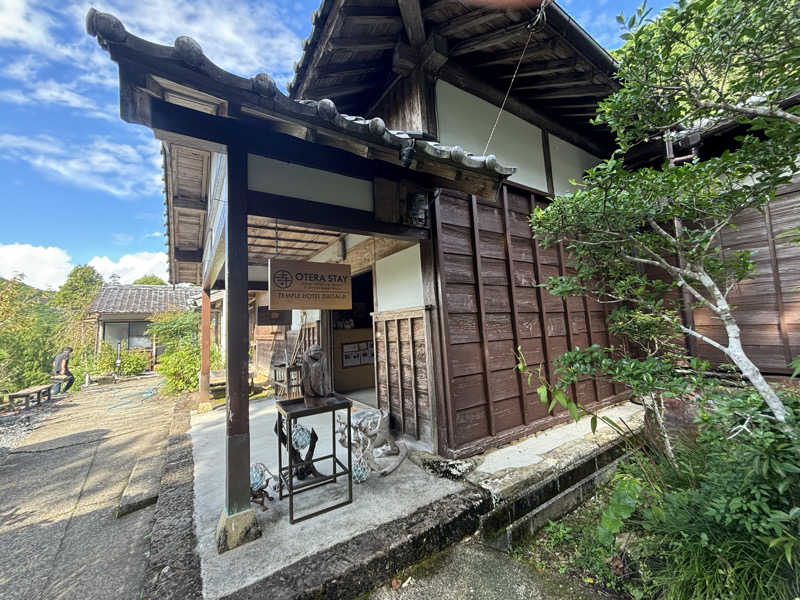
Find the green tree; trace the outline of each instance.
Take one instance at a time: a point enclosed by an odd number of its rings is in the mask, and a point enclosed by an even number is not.
[[[0,388],[14,390],[36,384],[47,382],[53,358],[52,335],[59,325],[60,312],[48,304],[48,294],[23,284],[23,276],[19,275],[9,280],[0,281]]]
[[[786,407],[743,349],[740,330],[726,297],[736,284],[750,276],[754,267],[747,250],[721,251],[717,236],[745,208],[759,209],[772,199],[778,186],[787,181],[800,151],[800,128],[796,109],[788,110],[779,107],[798,83],[798,2],[779,5],[763,0],[752,2],[698,0],[678,3],[651,22],[644,6],[625,24],[627,41],[618,53],[621,90],[602,103],[597,120],[614,130],[620,148],[612,157],[589,171],[576,192],[555,198],[548,208],[533,212],[530,223],[537,238],[547,245],[565,243],[574,259],[575,274],[550,279],[546,284],[550,292],[562,295],[591,294],[600,301],[618,306],[618,317],[631,324],[645,323],[651,336],[653,322],[662,324],[661,339],[668,339],[678,333],[695,337],[724,353],[756,389],[778,422],[788,418]],[[623,155],[637,144],[664,135],[670,140],[675,126],[707,126],[711,122],[732,119],[751,127],[737,148],[707,160],[630,171],[623,167]],[[684,289],[696,306],[706,307],[726,327],[727,343],[715,340],[683,324],[676,296]],[[633,337],[641,333],[633,326]]]
[[[167,285],[167,283],[157,276],[153,274],[148,274],[139,278],[132,283],[135,285]]]
[[[73,268],[65,281],[53,297],[53,303],[57,306],[70,310],[79,310],[85,308],[103,283],[103,278],[94,268],[88,265],[80,265]]]

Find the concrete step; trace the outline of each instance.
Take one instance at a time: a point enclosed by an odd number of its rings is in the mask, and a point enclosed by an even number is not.
[[[538,456],[532,464],[505,469],[489,474],[478,469],[468,476],[468,480],[489,493],[493,507],[481,518],[479,532],[484,542],[498,549],[507,550],[546,525],[548,521],[555,520],[574,509],[594,494],[596,489],[612,477],[617,463],[629,454],[631,439],[622,437],[607,428],[602,431],[573,438]],[[641,417],[637,415],[627,422],[636,436],[641,430]]]
[[[120,502],[114,513],[116,518],[120,517],[150,505],[155,504],[158,499],[161,481],[161,477],[165,461],[165,443],[162,442],[151,451],[137,459],[125,488],[120,498]]]

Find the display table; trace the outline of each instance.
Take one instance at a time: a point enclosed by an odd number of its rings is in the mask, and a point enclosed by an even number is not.
[[[287,449],[282,445],[280,432],[278,436],[278,462],[279,498],[289,497],[289,520],[291,524],[302,521],[352,503],[352,490],[351,413],[352,401],[342,396],[332,396],[310,405],[302,398],[280,400],[276,402],[278,413],[277,431],[282,432],[285,426]],[[331,423],[332,446],[331,454],[313,458],[299,464],[292,458],[293,453],[288,448],[292,441],[292,428],[296,419],[329,412]],[[348,482],[347,499],[341,502],[296,518],[294,514],[294,496],[329,483],[333,483],[343,476],[347,476]],[[336,425],[335,414],[337,410],[347,410],[347,466],[336,457]],[[303,466],[309,466],[315,475],[311,480],[295,483],[295,469]],[[317,472],[313,465],[330,459],[332,467],[332,475],[322,475]],[[288,465],[284,466],[284,451],[288,456]],[[283,494],[286,486],[287,493]]]

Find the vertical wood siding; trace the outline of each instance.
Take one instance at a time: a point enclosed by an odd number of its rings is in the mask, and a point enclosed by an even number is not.
[[[411,436],[426,443],[434,444],[434,421],[430,391],[427,311],[422,308],[373,313],[376,384],[376,392],[378,408],[389,411],[391,416],[391,425],[394,430]]]
[[[563,248],[543,248],[532,240],[528,217],[534,205],[545,203],[545,198],[530,192],[506,187],[494,198],[482,198],[448,190],[440,190],[435,203],[437,246],[450,397],[453,438],[450,443],[455,449],[518,428],[521,432],[542,427],[553,421],[536,394],[536,376],[530,387],[516,369],[515,349],[520,348],[534,373],[540,369],[547,380],[553,382],[552,362],[569,348],[608,343],[603,307],[590,299],[555,297],[536,285],[551,276],[572,273]],[[569,392],[581,402],[589,405],[613,396],[615,391],[608,382],[587,379],[574,385]]]
[[[720,238],[724,253],[739,250],[751,250],[751,257],[755,264],[755,270],[752,277],[736,286],[729,296],[729,303],[735,307],[734,314],[742,330],[743,349],[764,373],[785,374],[792,372],[787,365],[792,358],[800,354],[800,247],[787,238],[780,238],[781,234],[800,226],[800,181],[789,186],[762,212],[753,209],[744,211],[733,220],[738,229],[725,231]],[[726,345],[727,339],[724,329],[707,309],[699,309],[694,312],[695,325],[700,332]],[[709,345],[699,342],[697,346],[697,354],[715,364],[727,362],[724,355]]]

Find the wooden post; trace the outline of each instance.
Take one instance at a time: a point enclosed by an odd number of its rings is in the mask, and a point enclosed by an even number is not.
[[[249,472],[250,465],[248,357],[249,343],[247,221],[247,153],[241,148],[228,146],[227,159],[228,195],[225,240],[225,318],[227,322],[224,344],[226,348],[226,454],[225,503],[217,529],[217,548],[220,553],[259,537],[261,533],[250,503]]]
[[[210,289],[203,288],[202,295],[200,332],[201,346],[201,364],[199,380],[199,384],[200,402],[210,402],[210,370],[211,322]]]

